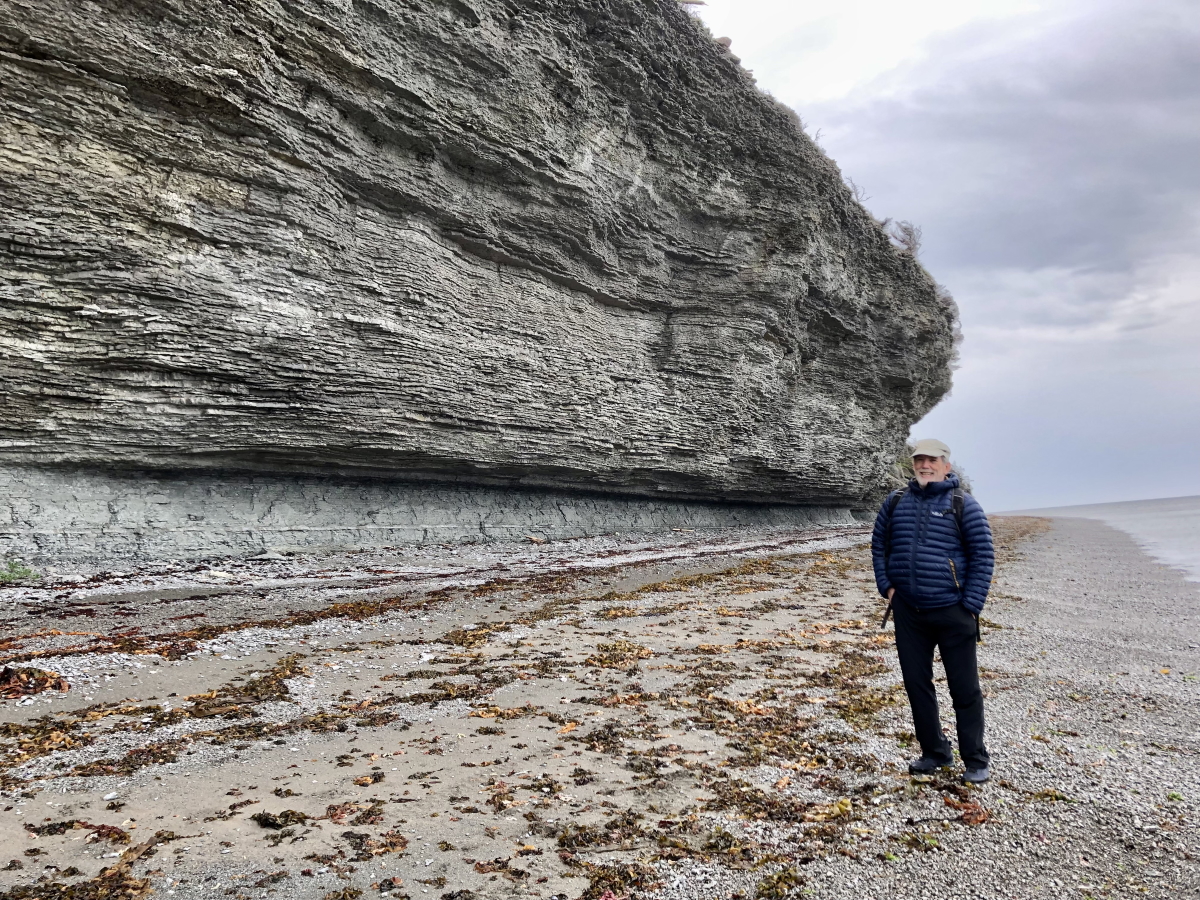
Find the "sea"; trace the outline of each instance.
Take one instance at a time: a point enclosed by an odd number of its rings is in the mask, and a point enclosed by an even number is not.
[[[1100,520],[1131,535],[1144,549],[1158,560],[1185,571],[1189,580],[1200,582],[1200,496],[1183,497],[1025,510],[1007,514],[1088,518]]]

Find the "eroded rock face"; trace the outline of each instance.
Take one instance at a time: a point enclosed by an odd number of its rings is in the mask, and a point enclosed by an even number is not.
[[[673,0],[247,0],[237,3],[11,0],[0,6],[0,268],[0,465],[337,474],[606,491],[659,497],[856,505],[873,496],[910,426],[948,389],[954,311],[916,261],[893,248],[876,223],[849,196],[834,165]]]

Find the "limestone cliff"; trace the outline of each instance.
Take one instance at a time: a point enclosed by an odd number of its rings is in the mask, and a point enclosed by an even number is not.
[[[856,506],[875,494],[909,427],[948,390],[954,312],[919,265],[894,247],[844,187],[836,167],[675,0],[7,0],[0,8],[0,466],[113,471],[232,471],[535,486],[678,498]]]

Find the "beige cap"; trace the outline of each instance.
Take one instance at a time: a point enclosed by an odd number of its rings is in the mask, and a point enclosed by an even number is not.
[[[933,439],[924,439],[916,442],[912,451],[911,456],[915,457],[919,455],[924,455],[934,457],[944,457],[948,460],[950,456],[950,448],[941,441]]]

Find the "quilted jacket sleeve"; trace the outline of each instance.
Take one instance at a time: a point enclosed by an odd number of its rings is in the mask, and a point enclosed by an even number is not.
[[[968,571],[963,593],[963,602],[976,616],[983,610],[994,572],[994,548],[990,527],[982,508],[972,495],[966,494],[964,498],[962,530],[964,542],[969,561]]]
[[[886,554],[888,530],[890,526],[890,508],[891,494],[882,505],[877,515],[872,536],[872,559],[875,578],[880,595],[886,597],[888,590],[893,587],[887,575],[887,561]]]

